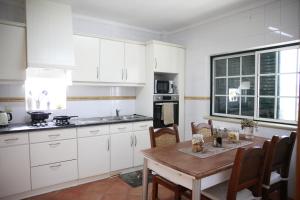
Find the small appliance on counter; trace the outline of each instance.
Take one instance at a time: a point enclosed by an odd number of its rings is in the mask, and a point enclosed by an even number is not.
[[[12,119],[12,114],[8,112],[2,111],[0,111],[0,126],[7,126]]]

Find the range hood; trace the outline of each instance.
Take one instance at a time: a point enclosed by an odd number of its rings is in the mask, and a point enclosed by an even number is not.
[[[26,16],[27,38],[27,68],[40,68],[71,69],[75,69],[74,47],[73,44],[72,15],[71,6],[66,4],[60,3],[56,1],[44,0],[26,0]]]

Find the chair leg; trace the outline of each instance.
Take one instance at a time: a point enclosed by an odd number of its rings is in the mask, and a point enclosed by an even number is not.
[[[283,181],[280,186],[280,199],[283,200],[287,200],[288,198],[288,183],[287,181]]]
[[[158,198],[158,185],[157,181],[153,175],[152,184],[152,200],[157,200]]]
[[[179,189],[178,188],[175,192],[175,198],[173,199],[177,200],[181,200],[181,193]]]

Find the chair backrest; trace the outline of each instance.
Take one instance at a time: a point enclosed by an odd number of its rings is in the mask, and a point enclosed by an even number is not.
[[[267,161],[266,156],[269,146],[270,142],[265,140],[263,147],[252,147],[247,149],[243,148],[238,148],[235,158],[234,165],[232,169],[231,177],[229,181],[227,196],[227,200],[235,200],[238,192],[246,188],[250,189],[255,197],[260,197],[262,193],[262,184],[265,166]]]
[[[155,131],[154,132],[154,128],[152,127],[149,128],[151,145],[152,149],[154,147],[160,147],[169,145],[174,144],[180,142],[179,137],[178,129],[176,124],[174,124],[173,127],[173,129],[167,128],[162,128]]]
[[[278,172],[281,176],[283,178],[288,178],[289,172],[290,163],[294,145],[296,138],[296,132],[291,132],[290,137],[286,136],[278,137],[280,136],[273,136],[271,140],[270,145],[269,151],[267,157],[267,162],[265,171],[264,182],[265,185],[269,185],[270,181],[271,173],[274,171]]]
[[[193,122],[191,122],[192,134],[199,134],[199,133],[203,135],[204,137],[208,137],[212,136],[213,130],[212,121],[210,120],[209,119],[207,125],[206,123],[202,123],[196,124]]]

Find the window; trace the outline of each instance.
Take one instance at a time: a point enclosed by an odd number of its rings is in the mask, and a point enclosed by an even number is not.
[[[240,53],[215,56],[211,57],[212,63],[212,70],[211,115],[238,118],[249,118],[257,120],[283,123],[296,124],[297,118],[299,89],[300,53],[299,46],[289,46],[278,48],[259,49]]]

